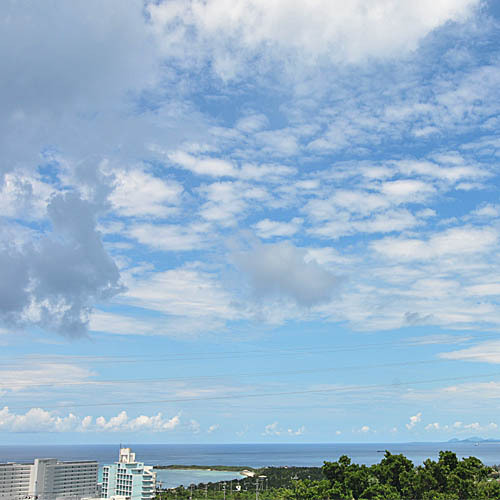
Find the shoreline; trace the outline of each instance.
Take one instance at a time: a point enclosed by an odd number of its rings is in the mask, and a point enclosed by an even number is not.
[[[251,467],[243,466],[227,466],[215,465],[211,466],[203,465],[185,465],[174,464],[170,465],[154,465],[154,469],[163,470],[198,470],[214,472],[237,472],[243,475],[246,475],[242,472],[253,472],[255,469]]]

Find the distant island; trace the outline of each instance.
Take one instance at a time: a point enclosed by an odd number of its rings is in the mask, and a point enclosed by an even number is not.
[[[487,438],[483,438],[475,436],[463,439],[453,438],[447,441],[450,443],[500,443],[500,439]]]

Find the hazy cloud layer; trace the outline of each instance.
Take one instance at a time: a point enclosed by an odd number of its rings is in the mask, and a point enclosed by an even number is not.
[[[293,300],[301,306],[309,307],[329,300],[341,280],[331,272],[321,266],[314,260],[306,261],[306,251],[296,247],[286,242],[273,244],[259,244],[246,251],[236,253],[233,257],[237,266],[247,275],[255,294],[260,298],[284,296]]]

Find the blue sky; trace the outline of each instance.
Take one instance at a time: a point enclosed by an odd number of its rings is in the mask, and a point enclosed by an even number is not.
[[[380,0],[293,2],[286,0],[178,0],[152,2],[114,1],[8,1],[1,3],[0,55],[2,60],[0,138],[0,439],[2,443],[235,442],[343,442],[434,441],[473,436],[498,437],[500,385],[500,258],[499,154],[500,12],[496,3],[477,0],[406,1]]]

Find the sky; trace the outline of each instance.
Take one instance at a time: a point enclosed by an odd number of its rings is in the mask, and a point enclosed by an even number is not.
[[[0,312],[0,440],[3,444],[64,443],[268,443],[445,441],[452,438],[500,438],[500,255],[499,159],[500,155],[500,7],[492,0],[165,0],[45,0],[6,0],[0,3]]]

